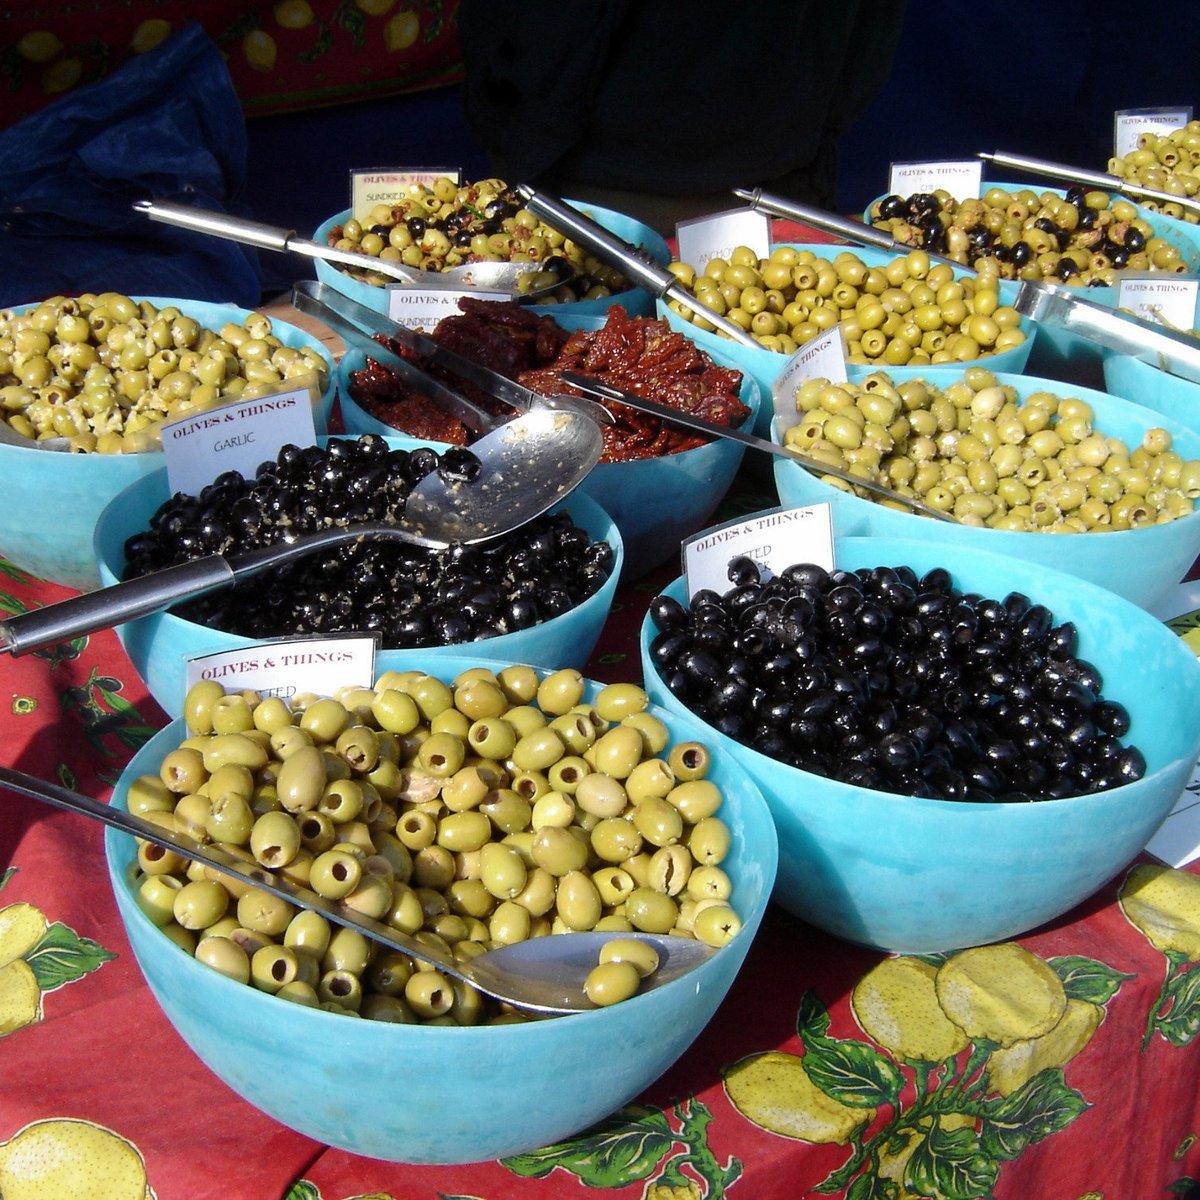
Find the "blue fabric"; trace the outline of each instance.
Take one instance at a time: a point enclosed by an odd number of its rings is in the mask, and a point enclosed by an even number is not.
[[[114,290],[130,294],[183,297],[252,306],[260,303],[261,281],[256,251],[228,241],[155,223],[131,208],[136,200],[151,197],[231,212],[246,175],[246,129],[244,116],[220,51],[200,26],[191,22],[155,49],[129,59],[110,75],[68,93],[54,103],[0,133],[0,305],[9,306],[61,293]]]

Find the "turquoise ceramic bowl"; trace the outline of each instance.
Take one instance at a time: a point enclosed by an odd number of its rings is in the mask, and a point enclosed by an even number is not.
[[[1152,364],[1130,356],[1109,353],[1105,355],[1103,361],[1103,372],[1106,390],[1113,394],[1141,405],[1195,431],[1200,431],[1200,383],[1183,379],[1162,370]]]
[[[851,941],[902,953],[938,952],[1015,937],[1071,910],[1122,869],[1144,847],[1181,794],[1200,750],[1200,668],[1194,654],[1160,621],[1111,593],[1035,562],[1018,561],[972,548],[942,546],[928,540],[838,537],[835,549],[839,568],[908,565],[920,575],[935,567],[948,567],[958,588],[1001,599],[1014,589],[1051,608],[1057,621],[1075,621],[1079,631],[1079,655],[1100,668],[1106,695],[1127,705],[1133,723],[1127,740],[1141,749],[1148,765],[1142,780],[1098,794],[1026,804],[964,803],[891,795],[835,781],[787,766],[732,741],[707,724],[705,738],[745,766],[767,798],[779,834],[780,858],[774,900],[804,921]],[[648,617],[641,633],[645,686],[652,699],[674,715],[686,711],[665,685],[647,650],[655,632]],[[665,592],[683,602],[683,581],[675,580]]]
[[[1103,352],[1095,343],[1055,326],[1039,325],[1037,338],[1029,358],[1028,369],[1030,373],[1075,381],[1090,386],[1101,386]],[[1154,233],[1178,248],[1191,274],[1200,269],[1200,229],[1135,204],[1141,218],[1147,221]],[[1040,194],[1046,192],[1065,198],[1066,190],[1047,186],[1037,181],[1022,183],[984,181],[982,191],[996,186],[1010,192],[1026,190]],[[1081,295],[1092,302],[1115,308],[1118,294],[1117,287],[1088,287],[1081,289]],[[1001,299],[1010,305],[1015,299],[1019,285],[1012,280],[1001,283]],[[869,223],[871,206],[884,197],[875,198],[864,212],[863,219]]]
[[[705,445],[674,454],[625,462],[596,464],[580,488],[602,507],[619,528],[624,547],[624,578],[637,579],[679,552],[681,541],[705,526],[731,484],[744,457],[745,446],[731,440],[718,438]],[[339,367],[340,405],[346,432],[392,434],[396,431],[370,415],[349,396],[348,376],[364,365],[366,355],[357,350],[347,353]],[[719,365],[744,371],[740,399],[752,411],[740,428],[748,432],[756,427],[765,402],[757,381],[729,351],[730,341],[704,348]],[[602,317],[564,317],[558,322],[566,329],[596,329],[605,324]]]
[[[789,356],[764,348],[745,346],[721,334],[700,329],[670,309],[662,298],[656,301],[656,314],[667,320],[673,328],[685,333],[707,352],[721,351],[737,367],[753,377],[759,384],[763,397],[754,431],[758,436],[769,438],[773,413],[771,388],[787,364]],[[1036,328],[1028,319],[1022,318],[1020,326],[1026,336],[1022,344],[1009,350],[982,357],[976,361],[994,371],[1021,373],[1029,360]],[[882,249],[829,243],[793,244],[798,250],[810,250],[819,257],[830,260],[839,253],[848,250],[869,266],[882,266],[900,257]],[[848,364],[847,373],[851,380],[859,379],[879,369],[886,369],[896,380],[957,372],[963,364],[887,368],[873,364]]]
[[[577,491],[562,506],[593,541],[606,540],[614,550],[614,569],[601,589],[571,611],[532,627],[486,640],[486,654],[549,669],[571,666],[581,670],[591,654],[609,614],[625,555],[617,525],[596,503]],[[173,718],[181,714],[186,690],[186,661],[199,655],[253,644],[253,639],[207,628],[166,611],[129,621],[117,627],[117,636],[155,701]],[[135,482],[103,510],[96,528],[95,545],[102,580],[106,585],[119,581],[125,565],[124,546],[128,537],[148,526],[150,516],[168,497],[164,471]],[[383,649],[377,654],[377,670],[404,669],[413,661],[429,662],[463,653],[462,645],[413,649]],[[391,445],[409,448],[420,444],[409,439],[388,438]]]
[[[162,451],[123,455],[54,453],[0,442],[0,509],[7,515],[0,523],[0,555],[31,574],[78,591],[92,590],[101,584],[92,544],[93,531],[102,510],[111,499],[132,483],[164,466]],[[314,414],[319,430],[326,429],[337,385],[333,361],[321,341],[302,330],[272,318],[273,331],[283,344],[292,347],[308,346],[320,352],[328,365],[328,385]],[[230,321],[240,324],[251,314],[248,310],[200,301],[146,297],[159,308],[172,304],[205,326],[217,330]],[[19,312],[36,306],[28,304],[13,310]]]
[[[738,936],[693,972],[654,990],[608,1008],[520,1025],[445,1028],[356,1020],[290,1003],[232,981],[198,962],[164,936],[137,907],[129,879],[136,848],[128,836],[110,831],[106,846],[111,884],[136,960],[167,1018],[200,1059],[231,1089],[276,1120],[322,1143],[372,1158],[413,1163],[460,1163],[512,1156],[566,1139],[604,1118],[634,1098],[673,1064],[701,1032],[732,985],[761,922],[772,888],[777,860],[776,832],[762,795],[744,768],[732,756],[720,755],[710,776],[724,792],[721,813],[733,832],[731,853],[722,865],[734,883],[733,901],[744,924]],[[130,781],[156,768],[183,735],[178,722],[151,740],[134,758],[115,789],[113,803],[123,806]],[[450,656],[426,660],[424,667],[445,679],[488,660]],[[674,741],[703,737],[702,726],[690,718],[663,713]]]
[[[669,247],[661,235],[642,222],[613,210],[579,201],[568,201],[571,205],[626,242],[645,251],[657,264],[666,265],[671,259]],[[645,289],[635,287],[613,296],[564,304],[549,304],[544,306],[552,316],[577,316],[602,315],[612,303],[619,303],[634,315],[651,315],[654,307],[653,298]],[[381,312],[387,312],[387,288],[360,281],[323,259],[315,259],[313,265],[318,279],[360,303]],[[325,246],[334,227],[345,223],[352,216],[348,208],[333,216],[319,226],[312,236],[314,241]]]
[[[924,539],[941,547],[951,557],[961,549],[978,548],[1037,565],[1059,569],[1106,588],[1144,608],[1151,609],[1182,580],[1200,553],[1200,509],[1177,521],[1133,530],[1069,535],[1007,531],[942,522],[865,500],[828,485],[801,467],[776,456],[773,465],[780,502],[788,507],[831,502],[835,534]],[[1092,406],[1097,430],[1136,449],[1146,429],[1159,426],[1170,431],[1174,448],[1184,459],[1200,459],[1200,434],[1147,409],[1108,394],[1040,378],[1000,374],[996,377],[1002,385],[1012,385],[1021,399],[1040,389],[1080,398]]]

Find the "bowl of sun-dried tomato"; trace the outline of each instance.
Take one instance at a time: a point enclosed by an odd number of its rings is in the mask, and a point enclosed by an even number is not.
[[[761,403],[761,387],[720,350],[704,350],[661,318],[633,316],[614,305],[604,317],[551,317],[526,306],[467,298],[460,301],[460,313],[442,319],[432,332],[433,339],[545,395],[575,393],[561,378],[563,371],[577,372],[732,428],[751,430]],[[613,402],[614,424],[604,429],[605,451],[582,488],[614,518],[625,544],[625,579],[636,579],[678,552],[681,541],[705,525],[728,489],[741,461],[744,447],[728,439],[709,439]],[[397,430],[432,443],[469,444],[473,435],[464,425],[417,394],[396,375],[361,351],[350,351],[338,369],[342,418],[347,432],[394,434]],[[448,373],[437,378],[499,415],[512,410]]]

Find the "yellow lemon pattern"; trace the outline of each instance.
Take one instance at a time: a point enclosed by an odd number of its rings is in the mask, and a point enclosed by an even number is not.
[[[84,1120],[57,1118],[30,1123],[0,1146],[0,1195],[6,1200],[63,1200],[68,1197],[87,1197],[91,1200],[155,1200],[155,1193],[149,1185],[144,1161],[136,1146],[112,1130]]]
[[[869,1041],[833,1036],[829,1011],[812,992],[802,998],[796,1023],[804,1055],[773,1051],[748,1056],[723,1070],[725,1093],[738,1114],[771,1133],[815,1143],[853,1145],[852,1154],[815,1189],[822,1194],[887,1195],[896,1200],[920,1200],[925,1197],[992,1195],[1003,1164],[1072,1123],[1088,1106],[1083,1095],[1067,1084],[1063,1069],[1088,1046],[1126,975],[1094,959],[1075,956],[1045,959],[1010,941],[943,955],[894,955],[882,960],[860,977],[850,996],[850,1012]]]

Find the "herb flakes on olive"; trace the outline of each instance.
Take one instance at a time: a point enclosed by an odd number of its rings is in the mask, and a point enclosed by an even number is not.
[[[1097,667],[1076,656],[1076,629],[1069,623],[1056,623],[1051,610],[1016,591],[1000,599],[959,591],[944,568],[918,576],[906,566],[827,571],[815,564],[796,564],[767,579],[750,558],[736,557],[729,566],[729,591],[700,590],[686,607],[666,595],[653,600],[651,658],[667,686],[680,701],[723,734],[782,763],[845,783],[901,795],[970,802],[1047,800],[1101,791],[1140,779],[1146,764],[1138,748],[1121,743],[1130,721],[1122,704],[1103,696]]]
[[[185,619],[250,638],[338,632],[378,632],[385,648],[459,644],[527,628],[571,610],[598,591],[612,573],[613,551],[607,542],[593,542],[566,512],[546,513],[514,532],[478,545],[431,549],[388,541],[363,540],[258,573],[252,580],[189,602],[172,610]],[[326,447],[284,447],[275,461],[262,464],[253,480],[228,471],[195,496],[177,494],[160,506],[146,530],[126,539],[126,579],[209,554],[267,547],[293,536],[364,521],[396,519],[415,483],[435,469],[452,478],[467,478],[478,461],[467,448],[392,450],[383,438],[368,434],[356,439],[331,439]]]
[[[130,808],[153,814],[158,824],[220,847],[454,955],[460,961],[525,938],[583,930],[610,932],[584,990],[598,1007],[626,1000],[659,968],[657,950],[637,932],[693,937],[720,948],[741,930],[729,876],[720,868],[733,834],[717,812],[721,791],[702,775],[710,758],[701,743],[664,741],[659,755],[635,722],[646,715],[646,693],[625,683],[602,686],[590,704],[575,694],[575,672],[552,672],[529,697],[524,667],[494,672],[481,665],[446,683],[419,670],[386,672],[371,689],[343,689],[330,698],[294,698],[291,709],[252,693],[227,693],[212,680],[193,685],[184,703],[187,739],[164,757],[158,773],[135,780],[129,791]],[[143,843],[133,887],[140,909],[166,934],[216,971],[282,999],[370,1019],[460,1026],[507,1022],[524,1017],[420,962],[227,876],[171,855],[152,855]],[[557,795],[561,819],[538,828],[532,806],[516,789],[533,776],[515,759],[516,725],[556,743],[560,762],[569,752],[568,713],[591,729],[591,740],[574,756],[575,792]],[[679,797],[673,840],[660,847],[643,838],[634,822],[644,805],[673,807]],[[611,776],[596,750],[605,736],[628,732],[632,759]],[[211,717],[224,700],[244,712],[258,737],[218,731]],[[225,765],[238,737],[268,747],[253,770],[227,771]],[[629,851],[616,866],[600,851],[609,821],[628,826]],[[253,815],[246,826],[210,832],[210,815],[230,799]],[[480,725],[512,727],[495,754],[472,734]],[[701,781],[713,789],[714,802],[697,809],[686,790]],[[427,750],[434,743],[453,760],[453,771],[432,768]],[[417,716],[392,731],[399,698],[410,702]],[[662,790],[634,780],[639,766],[669,782]],[[451,713],[461,717],[466,737],[437,731]],[[503,699],[479,716],[480,689]],[[670,760],[689,764],[677,782]]]

